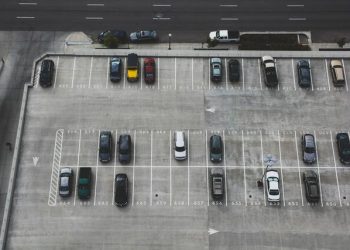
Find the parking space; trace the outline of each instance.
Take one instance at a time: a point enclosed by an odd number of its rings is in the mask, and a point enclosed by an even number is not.
[[[313,59],[308,61],[311,69],[312,79],[313,86],[314,90],[322,91],[326,91],[330,90],[330,82],[329,69],[327,63],[325,59]]]
[[[293,76],[294,72],[294,64],[293,66],[294,61],[291,59],[277,59],[276,62],[277,72],[279,80],[279,85],[281,90],[286,91],[296,90],[296,88]]]
[[[243,66],[244,82],[244,88],[249,91],[250,90],[261,90],[263,85],[263,80],[261,74],[261,70],[260,59],[254,58],[250,59],[245,59],[243,60],[244,68]]]
[[[193,84],[193,77],[194,79],[193,73],[194,67],[193,63],[193,59],[181,58],[177,58],[175,67],[176,67],[175,73],[176,75],[176,90],[183,91],[192,91],[194,87]]]
[[[60,57],[58,66],[57,64],[56,67],[56,72],[57,72],[55,80],[55,87],[58,88],[73,88],[74,86],[74,79],[73,72],[75,71],[75,67],[76,57]]]
[[[176,89],[176,87],[178,79],[176,79],[176,69],[177,59],[175,58],[159,58],[158,60],[159,74],[158,76],[160,84],[160,90],[167,91]]]

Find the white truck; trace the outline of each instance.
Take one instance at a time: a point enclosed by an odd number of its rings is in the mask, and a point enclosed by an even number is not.
[[[219,42],[225,43],[226,42],[239,42],[240,38],[240,34],[239,31],[225,30],[216,30],[218,31],[213,31],[209,33],[209,36],[210,40],[214,41],[215,40]]]

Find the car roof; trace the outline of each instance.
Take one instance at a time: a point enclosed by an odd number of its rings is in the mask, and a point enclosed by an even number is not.
[[[304,135],[305,143],[306,147],[315,147],[314,138],[315,137],[311,134],[306,134]]]
[[[306,178],[313,177],[317,178],[317,174],[312,170],[306,170],[304,173],[304,174]]]

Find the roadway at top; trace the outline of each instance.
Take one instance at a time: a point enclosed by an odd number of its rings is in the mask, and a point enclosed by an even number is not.
[[[264,1],[256,0],[242,1],[238,0],[200,1],[196,0],[192,1],[150,0],[145,1],[127,0],[116,1],[106,0],[78,0],[74,1],[66,0],[59,1],[47,0],[1,0],[0,19],[0,30],[36,30],[67,31],[72,30],[95,31],[101,31],[109,28],[122,29],[129,32],[140,29],[154,29],[160,32],[161,38],[166,37],[168,33],[174,34],[173,41],[182,42],[186,41],[197,42],[204,42],[210,30],[229,28],[244,31],[271,31],[275,30],[288,31],[335,32],[339,33],[350,29],[350,2],[346,0],[330,1],[326,0],[316,1],[284,0],[278,1],[274,0]],[[328,37],[329,41],[334,40],[334,35]],[[167,38],[161,40],[166,42]]]

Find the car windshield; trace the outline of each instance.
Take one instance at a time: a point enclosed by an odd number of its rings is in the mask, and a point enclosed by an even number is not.
[[[269,193],[271,194],[269,195],[279,195],[279,190],[277,190],[271,189]]]
[[[220,154],[221,152],[221,148],[217,147],[213,147],[212,149],[212,153],[216,154]]]
[[[185,147],[176,147],[176,151],[179,152],[184,152],[185,151]]]
[[[119,71],[119,66],[118,68],[119,63],[117,62],[112,62],[111,69],[112,67],[112,71],[117,72]]]
[[[305,150],[306,153],[314,153],[315,151],[315,149],[311,147],[306,147]]]
[[[108,137],[106,136],[102,136],[101,139],[100,148],[100,152],[103,153],[108,153],[109,149],[108,144]]]
[[[307,68],[301,68],[301,74],[303,78],[309,79],[310,78],[309,71]]]

